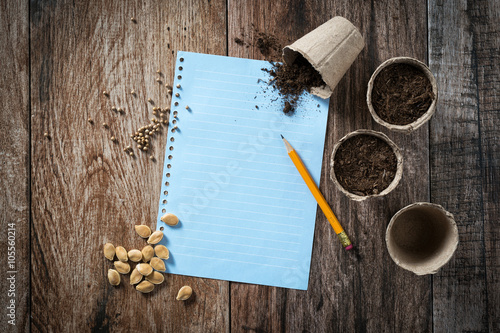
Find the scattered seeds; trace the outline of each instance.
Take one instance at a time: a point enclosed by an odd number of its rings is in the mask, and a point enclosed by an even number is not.
[[[119,261],[115,261],[114,264],[116,270],[121,274],[127,274],[129,273],[131,268],[129,264],[130,263]]]
[[[111,138],[112,143],[113,142],[117,142],[117,140],[113,135]]]
[[[128,252],[128,259],[129,257],[130,261],[137,262],[141,261],[142,257],[142,252],[136,249],[133,249]]]
[[[128,260],[128,256],[127,252],[125,248],[121,246],[117,246],[119,247],[116,247],[116,255],[119,260],[123,262],[127,262]]]
[[[169,213],[167,213],[161,217],[161,221],[165,223],[170,226],[174,226],[178,224],[179,220],[176,215]]]
[[[142,252],[142,258],[143,262],[149,262],[153,257],[155,253],[155,252],[152,246],[148,245],[144,247],[141,252]]]
[[[91,124],[93,124],[93,119],[92,118],[88,118],[88,122]]]
[[[181,300],[184,301],[190,298],[192,294],[192,288],[189,286],[183,286],[179,291],[176,298],[177,300]]]
[[[151,104],[153,104],[153,100],[150,98],[149,97],[148,102]]]
[[[140,237],[144,238],[148,238],[151,234],[152,233],[150,228],[148,226],[144,225],[136,225],[135,228],[135,230]]]
[[[107,91],[103,91],[103,95],[107,97],[109,97],[109,93]]]
[[[154,288],[154,284],[148,281],[143,281],[136,286],[136,290],[143,293],[147,293],[151,292]]]
[[[141,263],[136,266],[136,267],[140,274],[144,275],[142,276],[147,276],[152,273],[153,269],[151,265],[147,263]]]
[[[137,266],[132,272],[130,276],[130,284],[133,285],[137,284],[138,283],[142,280],[143,276],[137,269]]]
[[[120,284],[121,280],[120,274],[115,270],[113,269],[109,269],[108,272],[108,280],[110,284],[116,286]]]
[[[108,124],[104,122],[103,124],[102,124],[104,128],[108,128]]]
[[[164,280],[164,276],[162,273],[155,271],[153,271],[150,275],[146,276],[146,280],[152,283],[157,285],[161,284]]]
[[[167,269],[163,260],[157,257],[153,257],[150,262],[151,267],[156,270],[159,271],[163,272]]]
[[[157,245],[154,250],[157,257],[161,259],[165,259],[165,260],[169,259],[169,252],[168,248],[163,245]]]
[[[48,132],[44,132],[44,137],[49,138],[49,133]]]
[[[109,260],[113,261],[116,251],[114,245],[110,243],[106,243],[103,248],[103,250],[105,257]]]
[[[112,106],[111,110],[115,112],[117,111],[117,108],[114,106]]]
[[[163,232],[161,231],[156,231],[151,234],[152,235],[148,238],[147,243],[150,244],[156,244],[160,242],[162,240],[163,236]]]
[[[131,90],[130,93],[131,95],[135,95],[135,91],[133,90]]]

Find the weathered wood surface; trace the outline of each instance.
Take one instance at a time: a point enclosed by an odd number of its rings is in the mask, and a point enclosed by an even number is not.
[[[30,199],[29,188],[30,152],[29,129],[30,124],[29,109],[29,36],[28,25],[29,21],[27,1],[12,1],[3,1],[0,5],[0,56],[2,68],[0,78],[0,205],[0,254],[0,303],[1,309],[0,332],[21,332],[29,330],[30,239],[29,232]],[[15,317],[8,317],[11,313]]]
[[[435,73],[440,91],[437,112],[430,124],[431,201],[441,204],[455,215],[459,229],[460,243],[454,258],[433,278],[434,322],[434,332],[500,332],[500,232],[498,226],[499,219],[500,141],[500,28],[499,24],[500,6],[499,2],[479,1],[429,1],[430,38],[429,43],[429,59],[431,70]]]
[[[499,3],[486,1],[450,2],[433,0],[426,4],[384,1],[364,3],[341,0],[228,2],[219,0],[142,2],[137,1],[81,2],[9,1],[0,5],[0,55],[2,59],[0,139],[2,231],[0,245],[7,246],[7,222],[16,221],[17,314],[16,331],[90,331],[95,330],[197,332],[349,331],[392,332],[414,331],[457,332],[495,332],[500,330],[500,263],[499,194],[500,58]],[[140,156],[131,159],[121,149],[131,141],[128,135],[151,118],[150,97],[161,107],[169,104],[164,85],[173,76],[174,51],[181,50],[263,59],[258,49],[239,47],[233,38],[251,34],[253,28],[274,34],[284,43],[291,42],[335,15],[345,16],[360,28],[367,45],[332,95],[321,182],[321,189],[357,248],[351,253],[344,252],[322,213],[318,212],[308,292],[170,275],[166,283],[151,295],[140,295],[129,285],[127,276],[120,288],[111,288],[105,278],[111,263],[102,258],[102,245],[108,241],[130,248],[145,245],[134,233],[134,223],[154,224],[163,165]],[[366,85],[372,72],[386,58],[405,55],[428,62],[438,81],[440,92],[438,108],[430,124],[409,135],[390,133],[372,120],[365,104]],[[456,216],[461,240],[456,255],[436,276],[418,277],[395,266],[385,249],[384,234],[391,215],[410,202],[428,200],[443,205]],[[405,158],[404,177],[396,190],[385,197],[358,203],[349,201],[330,181],[329,159],[333,144],[346,134],[361,127],[384,131],[402,150]],[[197,295],[185,304],[173,300],[179,286],[191,284]],[[164,160],[165,135],[154,141],[156,161]],[[5,310],[7,283],[0,284],[0,303]],[[114,105],[125,109],[125,115],[117,115],[109,109]],[[2,332],[10,329],[3,316],[0,325]],[[155,82],[161,69],[162,86]],[[109,99],[102,95],[102,89],[110,92]],[[114,135],[119,141],[114,145],[109,138]],[[103,121],[109,123],[109,130],[102,128]],[[5,268],[6,256],[2,256],[0,263]]]
[[[36,331],[76,332],[84,330],[100,330],[193,332],[229,331],[229,282],[171,276],[152,294],[142,295],[129,285],[129,277],[123,277],[122,285],[117,288],[110,286],[105,276],[112,263],[103,259],[102,246],[107,241],[130,248],[142,248],[146,243],[135,234],[134,224],[143,223],[155,227],[163,165],[136,151],[137,158],[132,158],[122,151],[123,147],[133,143],[129,136],[138,127],[148,124],[152,114],[152,106],[146,102],[149,97],[160,107],[169,106],[165,85],[173,77],[174,53],[178,50],[225,54],[226,44],[225,1],[187,3],[183,1],[174,2],[110,1],[95,3],[65,1],[51,2],[38,1],[31,4],[31,30],[32,184],[32,285],[31,300],[32,328]],[[185,284],[190,284],[197,293],[193,301],[185,303],[174,300],[178,289]],[[164,161],[165,133],[155,139],[153,153],[158,161]],[[122,115],[110,111],[113,105],[124,108],[126,114]],[[157,69],[162,72],[163,85],[156,83]],[[103,121],[109,123],[109,129],[102,128]],[[109,99],[102,94],[103,89],[109,92]],[[112,135],[118,139],[117,144],[110,141]],[[50,133],[50,140],[43,137],[44,132]],[[87,122],[88,117],[94,119],[94,125]],[[129,94],[133,88],[137,96]]]
[[[262,1],[233,4],[229,9],[229,55],[260,58],[259,51],[239,47],[231,40],[240,36],[241,27],[248,34],[252,23],[259,30],[277,35],[284,44],[288,36],[295,40],[337,14],[346,17],[359,28],[366,41],[366,47],[332,94],[320,188],[355,245],[355,250],[349,253],[342,250],[336,236],[323,214],[318,211],[308,292],[231,283],[231,328],[236,331],[269,332],[273,331],[308,332],[342,331],[363,332],[417,332],[430,331],[432,324],[432,302],[430,277],[419,277],[395,267],[385,248],[385,229],[393,213],[411,202],[429,200],[428,179],[428,130],[425,126],[410,135],[394,134],[377,125],[370,116],[365,100],[367,84],[371,74],[382,61],[394,56],[412,56],[425,62],[427,54],[426,8],[424,3],[406,6],[397,2],[386,1],[370,3],[343,1],[271,2]],[[330,156],[334,143],[349,132],[363,128],[369,128],[384,132],[401,148],[404,155],[404,176],[397,189],[385,197],[359,203],[350,201],[334,185],[330,178]]]

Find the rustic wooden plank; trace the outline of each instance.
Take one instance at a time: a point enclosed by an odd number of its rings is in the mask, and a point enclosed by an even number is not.
[[[2,228],[0,235],[0,247],[2,248],[0,280],[0,299],[2,320],[0,322],[0,332],[23,332],[29,330],[29,298],[30,264],[29,211],[30,200],[29,189],[30,159],[29,150],[29,21],[28,3],[24,1],[5,1],[0,4],[0,59],[2,59],[2,74],[0,78],[0,161],[0,191],[2,195],[0,207],[0,224]]]
[[[241,48],[233,42],[234,37],[240,37],[241,30],[248,35],[252,23],[260,30],[275,34],[283,41],[296,39],[335,15],[344,16],[359,27],[366,40],[365,48],[332,95],[321,182],[321,189],[355,244],[356,250],[348,254],[341,249],[336,236],[320,211],[317,217],[309,287],[307,292],[241,284],[231,284],[231,326],[233,330],[266,332],[275,331],[367,331],[372,332],[395,331],[430,331],[432,324],[431,277],[419,277],[396,267],[387,253],[384,240],[386,227],[392,215],[402,207],[414,201],[429,201],[428,127],[424,126],[410,135],[395,134],[387,131],[372,120],[365,102],[366,88],[370,75],[382,61],[395,56],[411,56],[425,62],[427,51],[426,16],[425,4],[384,1],[367,3],[344,1],[276,1],[271,3],[261,2],[231,4],[229,8],[229,55],[261,58],[257,50]],[[336,189],[330,179],[329,161],[333,145],[345,134],[360,128],[370,128],[384,132],[400,146],[405,158],[403,179],[397,189],[385,197],[361,202],[352,202]]]
[[[500,97],[497,88],[499,81],[499,35],[498,20],[500,9],[498,3],[484,1],[463,3],[458,1],[445,2],[439,1],[429,1],[429,24],[430,30],[429,59],[431,68],[437,75],[440,96],[438,111],[431,123],[431,196],[433,201],[445,205],[455,216],[460,232],[460,244],[452,261],[437,274],[433,281],[434,301],[434,330],[454,332],[472,331],[477,332],[496,331],[500,330],[499,317],[499,243],[500,235],[497,225],[499,216],[498,199],[498,177],[499,173],[498,134]]]
[[[128,135],[137,128],[148,123],[153,110],[146,100],[151,97],[156,105],[163,107],[169,106],[165,85],[173,78],[174,51],[181,50],[226,54],[226,2],[219,0],[206,2],[162,1],[157,2],[129,1],[83,2],[79,1],[31,2],[32,134],[32,204],[32,330],[40,331],[124,330],[128,331],[223,332],[229,330],[228,282],[167,275],[166,282],[151,294],[141,295],[130,286],[128,277],[123,278],[122,285],[116,288],[108,284],[106,274],[111,265],[102,255],[102,245],[108,241],[128,248],[142,248],[146,243],[136,235],[133,226],[142,222],[155,228],[162,170],[162,162],[154,162],[136,150],[136,158],[131,158],[121,150],[132,142]],[[196,295],[188,302],[177,302],[174,296],[183,284],[192,285]],[[152,155],[163,162],[166,134],[162,134],[154,141]],[[115,114],[109,109],[114,105],[124,108],[125,115]],[[161,70],[162,85],[157,83],[157,69]],[[102,127],[103,121],[109,123],[109,130]],[[111,142],[110,136],[116,136],[118,143]],[[109,98],[102,95],[103,90],[109,91]],[[44,138],[43,132],[49,132],[50,139]],[[90,117],[94,120],[93,125],[86,121]],[[129,93],[133,88],[136,97]]]

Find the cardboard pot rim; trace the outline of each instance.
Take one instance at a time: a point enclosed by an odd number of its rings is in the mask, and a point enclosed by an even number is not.
[[[330,163],[330,178],[334,183],[338,189],[351,199],[355,201],[362,201],[368,198],[385,196],[397,187],[402,177],[403,171],[403,156],[398,146],[388,137],[384,133],[372,130],[364,129],[360,129],[349,133],[340,139],[334,146],[331,154]],[[335,155],[339,147],[348,139],[358,135],[371,135],[381,139],[391,147],[397,159],[397,167],[395,176],[389,186],[379,193],[365,196],[360,196],[346,190],[338,181],[334,171],[334,167],[335,161],[334,162]]]
[[[429,120],[435,112],[438,98],[438,91],[437,82],[434,76],[428,67],[422,62],[414,58],[408,57],[394,57],[385,61],[379,65],[372,75],[368,83],[366,100],[370,113],[375,121],[381,125],[393,131],[409,133],[417,129]],[[406,125],[397,125],[389,123],[380,118],[374,109],[371,100],[374,81],[377,76],[383,69],[397,63],[403,63],[411,65],[421,70],[430,81],[435,98],[433,100],[427,111],[415,121]]]
[[[385,238],[387,249],[393,261],[400,267],[419,275],[434,274],[447,263],[448,263],[453,256],[458,246],[459,238],[457,225],[453,215],[441,206],[442,205],[426,202],[416,202],[402,208],[396,213],[392,217],[386,229],[386,234]],[[442,213],[451,228],[449,233],[450,237],[450,243],[451,247],[445,250],[443,256],[434,262],[423,266],[413,265],[400,260],[400,259],[395,252],[391,242],[391,231],[395,223],[403,213],[423,207]]]

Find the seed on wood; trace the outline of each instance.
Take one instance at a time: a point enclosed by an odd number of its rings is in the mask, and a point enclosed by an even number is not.
[[[115,270],[113,269],[109,269],[108,272],[108,280],[110,284],[116,286],[120,284],[121,280],[119,273]]]
[[[168,89],[167,92],[169,95],[172,95],[172,90],[170,89]]]
[[[161,83],[162,82],[160,78],[158,78],[155,80],[159,83]]]
[[[185,108],[187,110],[189,110],[189,106],[187,104]]]
[[[148,147],[142,147],[144,148],[141,150],[146,151],[148,150]]]
[[[192,294],[192,288],[189,286],[183,286],[179,291],[176,297],[177,300],[181,300],[184,301],[190,298]]]
[[[135,18],[133,17],[131,17],[131,21],[135,23],[137,22]]]
[[[104,122],[103,124],[102,124],[104,128],[108,128],[108,124]]]
[[[119,109],[117,110],[119,113],[123,113],[125,111],[121,108],[117,108]]]
[[[114,106],[112,106],[111,110],[115,112],[117,111],[117,108]]]
[[[153,101],[150,97],[148,100],[149,103],[153,104]]]
[[[168,124],[168,122],[165,118],[163,121],[163,124]]]
[[[107,91],[103,91],[103,95],[107,97],[109,97],[109,93]]]
[[[117,140],[113,135],[111,138],[111,141],[116,142]]]
[[[155,160],[155,158],[152,154],[150,157],[151,160]]]
[[[131,156],[135,155],[134,154],[133,151],[129,152],[130,157]]]
[[[135,95],[135,91],[133,90],[131,90],[130,93],[131,95]]]
[[[93,123],[93,119],[92,118],[88,118],[88,122],[92,124]]]
[[[49,137],[49,133],[48,132],[44,132],[44,137],[48,138]]]

